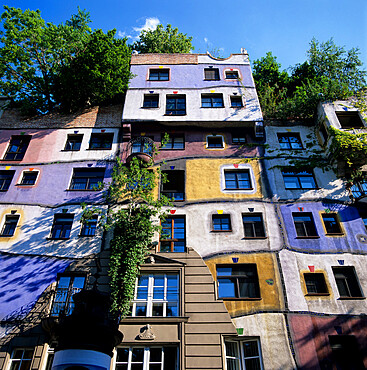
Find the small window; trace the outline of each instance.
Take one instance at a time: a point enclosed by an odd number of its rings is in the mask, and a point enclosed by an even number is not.
[[[293,212],[292,214],[295,227],[297,235],[297,237],[318,237],[317,233],[313,218],[312,213],[302,212]]]
[[[333,335],[329,336],[329,340],[332,353],[331,360],[332,358],[332,363],[330,363],[330,369],[345,370],[361,370],[365,369],[363,361],[363,355],[357,340],[354,335]]]
[[[202,108],[220,108],[224,107],[223,99],[223,95],[221,94],[201,94],[201,98]]]
[[[149,72],[149,80],[152,81],[168,81],[169,79],[169,69],[150,69]]]
[[[242,215],[244,230],[245,238],[264,238],[265,236],[265,230],[264,225],[263,218],[261,213],[247,213]]]
[[[300,137],[298,133],[278,133],[277,135],[281,150],[282,149],[303,149],[302,143]]]
[[[350,189],[352,194],[354,198],[358,198],[363,197],[367,195],[367,177],[365,174],[365,178],[360,180],[361,181],[354,181],[354,182]]]
[[[6,153],[3,159],[6,160],[14,161],[18,161],[22,160],[28,147],[29,143],[31,139],[31,136],[23,135],[15,135],[13,136],[12,136]]]
[[[238,71],[225,71],[225,78],[228,79],[233,79],[237,80],[239,79],[239,75]]]
[[[232,134],[232,144],[240,145],[241,144],[245,144],[246,142],[246,136],[243,134]]]
[[[352,111],[350,112],[335,112],[340,124],[343,129],[356,128],[364,128],[364,125],[358,112],[356,111]]]
[[[223,149],[224,147],[224,143],[223,136],[219,135],[215,135],[217,136],[207,136],[207,146],[205,146],[209,149]]]
[[[55,214],[52,228],[51,233],[51,239],[69,239],[72,227],[74,215],[72,214],[62,213],[64,214]]]
[[[252,298],[260,298],[260,291],[256,264],[236,264],[234,265],[217,265],[217,272],[218,292],[219,298],[241,298],[245,299]]]
[[[212,215],[212,225],[213,231],[231,231],[231,224],[230,215],[228,214],[223,214],[219,215]]]
[[[166,150],[170,150],[174,149],[181,150],[185,148],[185,141],[184,134],[169,134],[169,137],[167,142],[163,147],[162,145],[161,149]],[[164,135],[162,135],[162,140],[164,139]]]
[[[1,234],[2,237],[11,237],[14,235],[19,219],[20,216],[18,215],[6,215],[5,218],[5,220]]]
[[[25,185],[30,186],[35,185],[38,175],[38,171],[24,171],[22,177],[20,184],[21,185]]]
[[[186,113],[186,96],[184,95],[167,95],[166,100],[166,114],[169,115],[185,115]]]
[[[92,133],[89,145],[89,149],[102,149],[106,150],[107,149],[111,149],[114,135],[113,133]]]
[[[83,136],[82,134],[75,134],[71,135],[68,135],[64,151],[79,151],[81,147]]]
[[[354,267],[350,266],[348,267],[332,267],[337,287],[341,298],[358,298],[363,297],[362,291],[361,291]]]
[[[230,99],[231,103],[231,107],[234,108],[239,108],[243,107],[243,103],[242,98],[241,96],[231,96]]]
[[[96,231],[97,227],[98,216],[96,214],[89,219],[84,221],[82,225],[80,236],[95,236]]]
[[[304,273],[304,278],[307,290],[307,294],[310,295],[315,295],[328,294],[328,291],[326,283],[324,274],[322,273]]]
[[[261,356],[260,341],[257,339],[252,339],[248,338],[248,339],[240,341],[225,341],[225,347],[226,369],[229,370],[264,370]]]
[[[159,95],[157,94],[151,94],[147,95],[144,95],[143,109],[144,108],[158,108],[159,102]]]
[[[14,349],[10,360],[10,369],[8,370],[19,370],[17,369],[25,370],[29,370],[31,369],[31,365],[34,352],[34,349],[24,349],[16,348],[18,349]]]
[[[316,182],[312,170],[299,170],[287,169],[283,169],[282,172],[284,182],[285,186],[285,189],[316,189]]]
[[[131,152],[134,153],[145,153],[151,155],[152,155],[154,146],[154,137],[152,136],[141,136],[139,137],[134,137],[131,141],[132,145],[131,148]]]
[[[336,214],[325,213],[321,215],[326,230],[326,234],[343,234],[338,218]]]
[[[169,170],[167,171],[162,171],[162,173],[166,175],[167,182],[162,184],[162,189],[161,194],[166,196],[176,201],[185,201],[185,195],[184,191],[185,187],[185,180],[184,171],[176,170]]]
[[[247,190],[252,189],[252,187],[249,170],[226,170],[224,171],[225,183],[225,189],[228,190]]]
[[[217,68],[207,68],[203,70],[205,71],[204,72],[205,80],[219,80],[219,69]]]
[[[70,190],[98,190],[100,183],[102,183],[104,178],[105,168],[77,168],[73,170],[73,175],[70,187]]]
[[[15,173],[15,171],[11,170],[0,170],[0,191],[3,192],[7,191],[9,188],[12,180]]]
[[[165,221],[162,221],[161,225],[162,227],[162,231],[160,237],[160,252],[185,252],[185,217],[167,217]]]

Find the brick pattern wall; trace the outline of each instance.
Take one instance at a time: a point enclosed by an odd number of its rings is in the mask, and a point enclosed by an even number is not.
[[[197,54],[137,54],[132,56],[131,61],[131,65],[155,65],[153,64],[162,65],[186,64],[198,64],[198,58]]]

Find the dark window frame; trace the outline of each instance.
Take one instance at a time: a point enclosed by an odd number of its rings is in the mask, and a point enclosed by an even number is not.
[[[242,220],[244,231],[244,239],[263,239],[267,237],[266,233],[264,220],[263,215],[262,213],[256,212],[251,212],[247,213],[242,213]],[[259,218],[259,220],[253,221],[255,220],[250,220],[250,218]],[[244,219],[247,218],[247,220]],[[251,234],[253,235],[248,235]]]
[[[208,135],[206,138],[206,149],[224,149],[225,147],[225,141],[223,135]],[[215,142],[217,138],[218,140],[217,140],[218,142],[216,144]],[[220,139],[221,143],[219,143],[219,139]],[[210,142],[211,141],[213,142]]]
[[[80,235],[78,236],[85,237],[92,237],[96,235],[97,228],[98,222],[98,215],[93,215],[90,219],[83,221],[81,226]]]
[[[7,149],[3,158],[3,160],[8,161],[22,161],[27,150],[32,137],[31,135],[12,135]],[[19,141],[19,144],[14,142]],[[15,150],[11,149],[14,147]]]
[[[249,169],[240,169],[238,170],[224,170],[224,178],[225,186],[224,190],[234,191],[249,190],[254,190],[253,186],[250,171]],[[243,181],[248,182],[250,186],[248,187],[240,187],[240,182]],[[239,175],[243,173],[247,175],[248,179],[239,179]],[[229,181],[233,182],[234,180],[236,187],[228,187]],[[229,178],[225,176],[231,174],[235,174],[235,178],[233,179],[227,179]]]
[[[213,214],[212,217],[212,232],[232,232],[231,218],[230,214]]]
[[[232,134],[232,144],[237,145],[241,145],[246,143],[247,141],[246,135],[244,134],[245,135],[236,134]]]
[[[83,134],[69,134],[67,137],[66,143],[65,146],[64,151],[80,151],[82,142],[83,140]]]
[[[153,69],[149,69],[149,75],[148,80],[151,81],[169,81],[170,79],[170,69],[168,68],[151,68]],[[154,74],[155,76],[156,74],[157,78],[152,78]]]
[[[185,148],[185,135],[183,134],[169,134],[169,139],[165,145],[163,147],[162,144],[160,150],[184,150]],[[164,139],[164,134],[162,134],[161,139],[161,143]],[[177,141],[177,139],[182,139],[182,141],[181,140]],[[180,147],[175,147],[176,145],[176,144]]]
[[[241,95],[232,95],[230,96],[231,108],[240,108],[244,107],[243,100]],[[237,104],[238,103],[240,104]]]
[[[302,150],[304,149],[301,138],[299,133],[277,133],[277,136],[281,151],[282,150]],[[284,144],[288,147],[282,147],[282,144]],[[291,138],[292,139],[296,139],[296,141],[292,142]],[[286,141],[281,141],[281,140],[285,140]]]
[[[161,222],[162,230],[161,235],[160,233],[159,250],[161,252],[186,252],[186,220],[184,216],[170,216],[165,218],[165,222]],[[176,229],[183,230],[183,238],[176,238],[175,231]],[[176,228],[175,223],[177,224],[176,220],[183,221],[183,228]],[[177,251],[175,242],[176,243],[180,245],[183,243],[183,248],[180,247]],[[164,223],[168,222],[166,221],[170,221],[170,226],[165,228]],[[167,244],[167,247],[162,248],[162,244]]]
[[[342,129],[365,128],[365,125],[358,111],[335,111],[336,116],[340,125]]]
[[[38,178],[39,172],[40,171],[23,171],[22,174],[21,180],[19,184],[19,185],[24,186],[34,186],[36,183]],[[31,175],[29,179],[27,179],[27,175],[28,176]],[[32,179],[32,177],[34,177],[33,182],[31,181]]]
[[[161,194],[166,196],[176,202],[185,200],[185,170],[162,170],[162,173],[167,175],[167,182],[161,184]],[[179,178],[174,178],[171,176],[177,176]],[[170,182],[170,177],[172,178]],[[174,197],[176,193],[176,198]]]
[[[358,181],[354,181],[350,188],[350,191],[353,197],[354,198],[359,199],[357,198],[363,197],[367,195],[367,177],[365,174],[364,178],[363,178]]]
[[[9,190],[11,183],[14,177],[15,171],[13,170],[0,170],[0,192],[5,192]]]
[[[335,281],[340,297],[339,299],[352,299],[365,298],[362,291],[357,274],[355,270],[354,266],[332,266]]]
[[[74,191],[96,191],[100,190],[97,183],[103,183],[105,172],[105,168],[96,167],[94,168],[74,168],[70,184],[69,190]],[[81,188],[78,186],[84,184],[81,182],[76,182],[77,179],[85,179],[85,186]],[[91,181],[96,178],[99,181]]]
[[[88,150],[110,150],[112,147],[114,137],[114,133],[107,132],[109,133],[91,133],[90,141],[89,142],[89,146]]]
[[[344,235],[340,220],[339,219],[338,214],[334,213],[321,213],[321,217],[324,227],[325,227],[326,235]],[[325,221],[325,218],[332,218],[335,220],[331,221]],[[335,230],[338,229],[338,231]]]
[[[70,239],[70,236],[74,219],[74,214],[70,213],[56,213],[55,215],[54,213],[54,218],[52,227],[50,237],[49,239],[56,240],[65,240]]]
[[[238,70],[225,70],[225,79],[230,80],[240,80],[240,75]]]
[[[219,81],[220,79],[220,77],[219,68],[204,68],[204,80],[207,81]]]
[[[7,214],[6,216],[5,214],[5,219],[0,236],[3,237],[10,237],[14,236],[15,233],[19,222],[20,216],[21,215],[11,214]]]
[[[204,93],[202,94],[201,95],[201,108],[224,108],[224,103],[223,94],[221,93]]]
[[[292,212],[292,217],[297,236],[297,238],[319,238],[319,237],[312,212]],[[305,218],[307,217],[311,218],[308,220],[302,220],[301,217]],[[297,220],[295,218],[296,216]]]
[[[293,169],[283,168],[281,171],[286,191],[287,190],[309,190],[318,189],[317,183],[314,175],[313,170],[307,169],[301,170],[297,170]],[[297,182],[298,187],[291,187],[287,186],[286,178],[287,179],[291,179],[289,178],[293,178],[297,180],[293,182]],[[304,182],[301,181],[304,179],[312,179],[313,184],[314,186],[312,187],[308,187],[304,186]]]
[[[179,94],[175,95],[166,95],[166,108],[165,115],[172,116],[182,116],[187,114],[186,105],[186,95],[182,94],[178,95]],[[167,105],[172,104],[175,106],[173,108],[169,109]],[[181,103],[182,107],[178,107]],[[168,101],[171,100],[171,102]]]
[[[144,94],[143,107],[143,108],[148,109],[149,109],[159,108],[159,94]]]
[[[306,296],[317,296],[322,295],[322,296],[326,295],[330,295],[326,281],[325,275],[322,273],[314,272],[306,273],[306,271],[303,275],[304,280],[307,293]]]

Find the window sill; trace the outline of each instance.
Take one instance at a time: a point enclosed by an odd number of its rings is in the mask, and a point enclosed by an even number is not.
[[[47,237],[46,240],[57,240],[55,241],[60,240],[69,240],[70,238],[71,237],[67,238],[57,238]]]
[[[189,318],[190,317],[182,316],[168,316],[170,317],[158,316],[151,317],[143,316],[129,316],[120,321],[120,323],[141,323],[139,322],[147,323],[151,323],[149,322],[156,323],[173,323],[188,322]]]
[[[311,297],[326,296],[330,296],[330,293],[308,293],[304,295],[306,296],[304,297]]]
[[[0,238],[10,238],[14,236],[14,234],[10,235],[0,235]]]
[[[205,107],[201,106],[202,109],[217,109],[226,108],[224,106],[216,107]]]
[[[0,161],[3,162],[10,162],[15,163],[19,163],[24,159],[1,159]]]
[[[20,187],[26,187],[24,188],[35,186],[35,184],[15,184],[15,186]]]
[[[95,235],[78,235],[79,238],[91,238],[97,236]]]
[[[179,116],[185,116],[188,114],[184,113],[186,114],[169,114],[165,113],[164,116],[170,116],[168,117]]]
[[[64,149],[60,151],[63,152],[76,152],[80,151],[80,149],[76,150],[68,150]]]
[[[229,191],[245,191],[254,190],[254,188],[224,188],[224,190]]]
[[[110,150],[113,148],[111,147],[109,148],[89,148],[85,149],[88,151],[92,151],[96,150],[100,151],[105,150],[105,151]]]
[[[325,236],[343,236],[346,234],[342,233],[326,233]]]
[[[219,299],[222,299],[224,301],[259,301],[263,299],[261,297],[257,298],[244,297],[242,298],[237,298],[231,297],[233,298],[223,297],[219,297]]]
[[[266,236],[261,237],[259,236],[260,237],[254,236],[256,237],[245,237],[241,239],[244,240],[255,240],[253,239],[257,240],[255,239],[263,240],[269,238]]]
[[[220,81],[220,79],[204,79],[204,81]]]
[[[163,148],[161,147],[158,149],[162,150],[166,150],[181,151],[186,149],[184,148]]]
[[[103,190],[101,189],[65,189],[65,191],[72,192],[84,192],[82,191],[86,192],[84,191],[95,192]]]
[[[366,297],[339,297],[338,300],[362,300],[366,299]]]
[[[230,108],[237,109],[241,109],[245,107],[243,106],[230,106]]]
[[[10,189],[5,189],[7,190],[0,190],[0,192],[3,192],[4,193],[8,191]]]
[[[141,109],[158,109],[161,107],[141,107]]]
[[[231,230],[211,230],[211,233],[219,233],[232,232],[232,228]]]
[[[321,237],[319,236],[297,236],[296,239],[318,239]]]

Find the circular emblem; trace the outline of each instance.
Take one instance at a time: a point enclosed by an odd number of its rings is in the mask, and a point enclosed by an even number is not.
[[[363,234],[357,234],[356,237],[359,242],[365,244],[367,244],[367,235]]]

